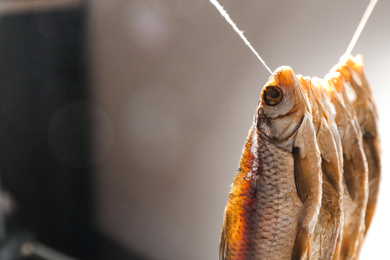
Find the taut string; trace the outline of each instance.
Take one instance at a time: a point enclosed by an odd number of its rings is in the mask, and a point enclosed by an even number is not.
[[[238,34],[245,43],[256,56],[261,62],[268,71],[269,71],[271,75],[272,73],[271,69],[267,66],[265,62],[258,53],[252,46],[243,33],[236,25],[232,20],[228,14],[224,9],[219,3],[217,0],[210,0],[210,1],[217,9],[220,13],[233,28]]]
[[[352,50],[356,44],[357,40],[359,39],[360,35],[364,28],[375,6],[378,0],[371,0],[368,6],[367,7],[365,12],[357,28],[349,45],[346,51],[343,56],[348,56],[351,54]]]

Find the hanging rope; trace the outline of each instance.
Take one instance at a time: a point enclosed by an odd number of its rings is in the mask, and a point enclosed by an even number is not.
[[[359,39],[360,35],[364,28],[375,6],[378,0],[371,0],[368,6],[367,7],[365,12],[357,28],[349,45],[346,51],[343,56],[348,56],[351,54],[352,50],[356,44],[357,40]]]
[[[220,13],[233,28],[238,34],[245,43],[256,56],[261,62],[264,66],[269,72],[271,75],[272,73],[271,69],[267,66],[265,62],[260,56],[258,53],[252,46],[243,33],[236,25],[232,20],[228,14],[224,9],[218,2],[217,0],[210,0],[210,1],[217,9]]]
[[[237,33],[245,43],[256,56],[264,66],[268,70],[271,75],[272,73],[271,69],[267,66],[265,62],[258,53],[252,46],[243,33],[237,26],[230,17],[226,10],[221,6],[217,0],[209,0],[217,9],[220,13],[232,27]],[[371,0],[358,26],[348,47],[346,51],[343,56],[349,56],[357,42],[376,4],[379,0]]]

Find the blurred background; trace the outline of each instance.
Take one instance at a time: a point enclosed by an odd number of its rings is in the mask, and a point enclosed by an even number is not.
[[[180,260],[217,259],[219,238],[224,208],[261,90],[270,75],[217,11],[208,1],[162,0],[2,0],[0,4],[0,178],[1,182],[0,233],[0,259],[79,259],[104,260],[119,259]],[[245,1],[220,0],[233,19],[272,70],[282,65],[290,65],[297,74],[323,77],[345,51],[368,4],[368,0],[316,1],[249,0]],[[390,211],[385,202],[390,198],[389,162],[389,115],[390,35],[389,1],[379,1],[353,52],[364,54],[366,76],[371,84],[379,112],[383,154],[382,182],[376,214],[361,253],[361,259],[389,259],[388,242]]]

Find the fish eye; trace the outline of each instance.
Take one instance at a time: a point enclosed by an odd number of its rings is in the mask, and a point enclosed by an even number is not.
[[[263,99],[266,105],[270,106],[274,106],[280,103],[283,97],[283,94],[279,87],[275,86],[268,86],[264,89],[263,94]]]

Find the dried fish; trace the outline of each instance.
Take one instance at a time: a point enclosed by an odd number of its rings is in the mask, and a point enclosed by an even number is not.
[[[335,90],[330,93],[332,103],[336,110],[337,115],[336,120],[341,137],[343,150],[344,186],[344,194],[343,198],[344,206],[344,223],[343,236],[341,250],[341,259],[356,259],[358,246],[365,229],[364,220],[368,194],[368,168],[363,148],[362,135],[358,124],[356,118],[351,117],[352,112],[348,113],[346,108],[343,104],[345,100],[340,100],[344,95],[337,95]],[[333,87],[333,83],[341,84],[337,87],[341,92],[343,89],[343,79],[336,74],[328,79],[328,84]]]
[[[241,156],[240,165],[232,186],[225,210],[219,253],[220,259],[320,259],[358,259],[359,251],[372,218],[377,198],[380,172],[380,159],[379,140],[377,130],[377,116],[370,89],[363,72],[362,58],[358,57],[343,58],[324,79],[296,76],[290,67],[280,67],[273,73],[263,89],[250,131]]]
[[[377,198],[379,190],[380,174],[381,163],[380,160],[380,154],[379,137],[377,127],[377,123],[378,117],[373,99],[371,90],[363,72],[363,60],[361,55],[354,57],[350,56],[346,58],[336,67],[334,69],[341,73],[343,78],[345,79],[345,85],[349,90],[352,95],[351,101],[353,109],[356,113],[356,123],[360,128],[362,135],[363,148],[365,156],[367,160],[368,168],[368,196],[366,206],[366,210],[364,213],[364,224],[365,228],[364,233],[366,233],[370,225],[375,210]],[[358,256],[365,234],[361,234],[359,238],[359,243],[356,250],[356,258]]]
[[[363,60],[361,55],[357,55],[356,57],[349,56],[346,61],[340,65],[337,69],[342,75],[356,93],[356,97],[353,101],[353,107],[356,112],[361,131],[363,135],[363,148],[368,162],[369,188],[369,193],[365,218],[366,233],[369,227],[375,210],[379,188],[381,163],[380,160],[380,143],[377,124],[378,118],[375,105],[372,97],[372,93],[363,71]]]
[[[323,104],[327,105],[327,107],[331,106],[330,101],[325,94],[324,89],[320,80],[315,78],[312,80],[306,77],[305,80],[302,76],[298,78],[310,101],[314,122],[316,122],[316,135],[317,143],[320,149],[322,161],[321,167],[323,175],[321,208],[310,249],[310,259],[333,259],[336,250],[341,249],[341,238],[343,223],[343,202],[342,198],[343,194],[342,173],[342,153],[341,142],[335,121],[335,114],[332,114],[332,109],[325,109]]]
[[[228,202],[226,206],[220,245],[220,259],[298,259],[307,254],[308,249],[317,220],[321,202],[322,186],[320,151],[316,142],[315,131],[312,118],[307,101],[293,71],[288,67],[281,67],[272,75],[262,91],[260,102],[241,157],[240,166],[232,186]]]

